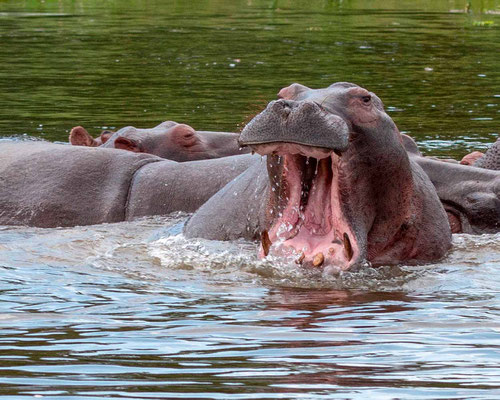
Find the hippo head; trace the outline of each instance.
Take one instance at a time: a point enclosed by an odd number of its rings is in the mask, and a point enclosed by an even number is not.
[[[468,166],[474,165],[476,161],[477,161],[484,156],[484,153],[483,152],[475,151],[466,155],[461,159],[460,164],[465,165],[470,165]]]
[[[294,84],[281,90],[278,95],[280,99],[272,102],[244,128],[240,137],[240,143],[267,157],[267,166],[271,190],[267,211],[268,229],[261,234],[261,254],[283,254],[293,250],[298,256],[297,262],[307,265],[333,265],[343,269],[366,265],[367,261],[375,263],[390,259],[389,249],[397,239],[397,232],[404,228],[412,195],[411,170],[399,131],[389,116],[385,113],[382,102],[375,94],[355,84],[340,82],[323,89],[311,89],[299,84]]]
[[[139,129],[132,126],[125,127],[119,130],[104,143],[103,147],[115,148],[135,152],[142,152],[177,161],[189,161],[198,158],[195,156],[203,150],[201,146],[202,141],[197,133],[191,126],[184,124],[179,124],[173,121],[166,121],[153,128],[149,129]]]

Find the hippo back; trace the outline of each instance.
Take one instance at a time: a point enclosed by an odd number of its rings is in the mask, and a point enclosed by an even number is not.
[[[0,224],[11,225],[26,225],[44,227],[86,225],[123,220],[131,181],[136,171],[143,165],[162,160],[152,155],[87,147],[68,146],[39,142],[5,142],[0,144]]]

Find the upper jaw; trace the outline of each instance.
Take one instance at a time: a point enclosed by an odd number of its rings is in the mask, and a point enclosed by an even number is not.
[[[327,111],[315,102],[305,101],[298,102],[286,100],[278,100],[272,102],[244,128],[239,139],[240,146],[253,146],[276,143],[283,143],[300,145],[315,149],[320,148],[325,150],[320,153],[325,154],[332,151],[343,152],[349,147],[349,126],[345,119],[340,116]],[[296,153],[300,155],[300,149],[295,149]],[[261,148],[255,148],[260,153]],[[263,153],[268,154],[264,148]]]
[[[308,146],[302,144],[286,142],[273,142],[271,143],[254,144],[250,145],[253,150],[262,156],[267,155],[301,155],[307,157],[311,157],[320,160],[330,156],[335,152],[338,155],[342,154],[337,150],[332,150],[324,147]]]

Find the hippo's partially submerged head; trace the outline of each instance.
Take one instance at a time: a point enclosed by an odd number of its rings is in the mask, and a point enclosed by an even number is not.
[[[237,142],[238,134],[227,132],[195,131],[190,125],[170,121],[166,121],[150,129],[141,129],[130,126],[125,127],[116,132],[106,131],[102,132],[100,137],[94,139],[83,127],[79,126],[72,129],[69,138],[71,144],[80,146],[112,148],[130,151],[138,153],[149,153],[167,159],[180,162],[209,159],[246,153],[240,149]]]
[[[240,144],[249,146],[259,154],[266,155],[271,190],[268,211],[269,229],[263,232],[261,253],[287,253],[291,250],[295,251],[299,262],[306,265],[332,265],[345,269],[364,264],[368,261],[374,264],[405,260],[422,260],[441,257],[449,246],[449,232],[444,244],[433,249],[418,249],[418,229],[434,229],[426,226],[418,227],[421,222],[421,204],[415,204],[415,198],[421,195],[416,187],[408,157],[402,145],[400,133],[392,120],[385,112],[381,100],[374,94],[354,84],[348,83],[336,83],[325,89],[314,90],[295,83],[279,92],[280,99],[272,102],[246,126],[240,137]],[[444,213],[438,210],[440,221],[446,223]]]

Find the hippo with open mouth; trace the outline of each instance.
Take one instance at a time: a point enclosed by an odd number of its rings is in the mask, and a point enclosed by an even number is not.
[[[216,194],[191,217],[184,230],[186,236],[220,240],[232,240],[240,237],[261,240],[260,255],[290,255],[296,258],[297,263],[308,266],[330,265],[346,270],[363,266],[402,263],[422,263],[442,258],[451,245],[451,233],[446,214],[428,177],[416,163],[409,158],[403,146],[401,135],[393,121],[385,112],[381,100],[374,94],[355,84],[340,82],[323,89],[313,89],[297,84],[282,89],[279,94],[280,99],[272,102],[244,128],[239,139],[241,145],[248,146],[266,158],[266,162],[254,165]]]

